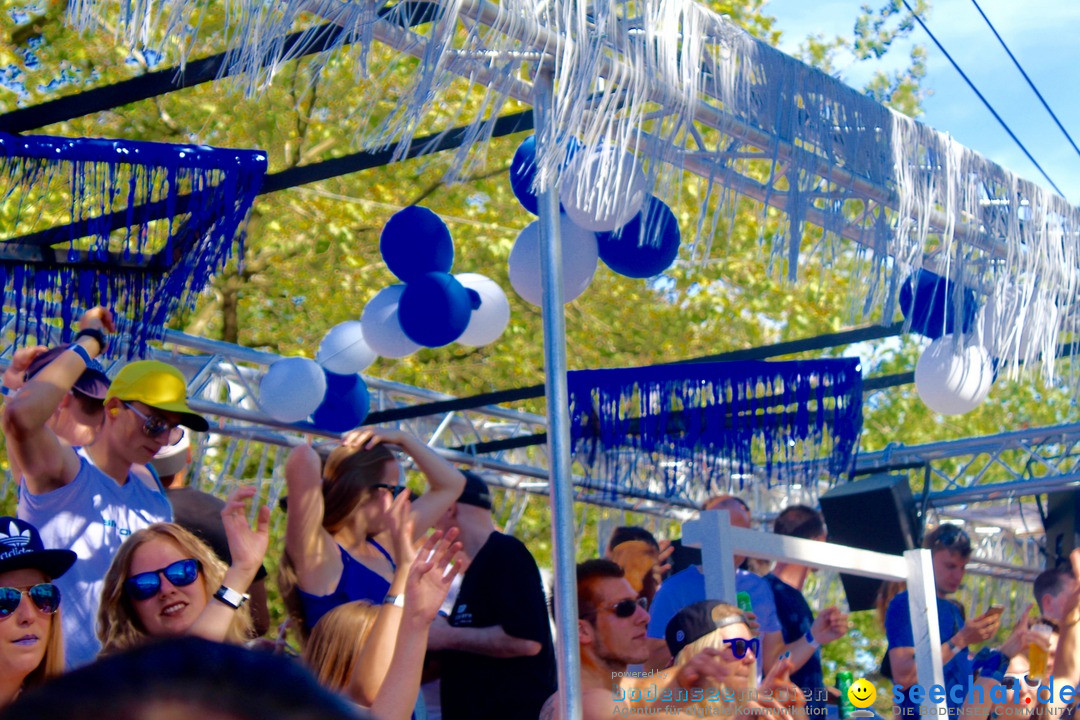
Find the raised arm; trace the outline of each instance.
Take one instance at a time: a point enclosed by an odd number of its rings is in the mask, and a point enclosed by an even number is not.
[[[74,480],[80,465],[78,457],[70,447],[60,441],[47,424],[78,378],[86,369],[86,361],[74,350],[62,353],[44,368],[5,405],[1,420],[9,453],[20,469],[31,494],[41,494],[60,488]],[[98,307],[86,312],[80,320],[80,329],[93,329],[111,332],[115,330],[111,313],[106,309]],[[104,350],[94,338],[83,336],[75,342],[92,359]]]
[[[458,498],[465,486],[465,478],[455,467],[414,436],[394,429],[375,428],[353,431],[347,434],[343,440],[345,444],[369,449],[381,443],[397,445],[412,458],[427,480],[429,488],[412,506],[412,516],[415,539],[423,536]]]
[[[393,604],[382,604],[367,640],[359,652],[350,681],[349,693],[359,704],[371,706],[385,679],[393,656],[401,619],[401,607]],[[405,593],[407,580],[416,554],[412,544],[412,528],[409,495],[401,492],[393,501],[387,519],[388,531],[392,540],[391,549],[397,559],[397,567],[388,592],[389,596],[401,596]]]
[[[254,487],[246,486],[239,488],[232,493],[221,513],[232,562],[222,581],[223,587],[242,593],[250,586],[265,556],[269,541],[269,522],[270,510],[266,505],[258,509],[256,529],[252,529],[246,515],[246,501],[254,497],[257,491]],[[236,609],[212,597],[189,630],[190,634],[218,642],[224,642],[235,617]]]
[[[334,591],[343,568],[340,554],[332,537],[322,526],[324,507],[322,491],[322,463],[316,451],[307,443],[293,447],[286,462],[285,476],[288,493],[288,506],[286,524],[285,549],[296,572],[300,587],[307,592],[317,595],[325,595]]]
[[[453,542],[453,536],[449,531],[444,538],[437,530],[427,540],[410,568],[406,584],[404,606],[393,655],[386,678],[371,707],[373,715],[381,720],[409,720],[420,687],[428,630],[446,596],[455,577],[465,569],[465,562],[460,554],[461,544]]]

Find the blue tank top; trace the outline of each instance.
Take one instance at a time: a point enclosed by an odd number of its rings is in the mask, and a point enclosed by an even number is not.
[[[331,594],[322,596],[313,595],[298,589],[299,595],[304,612],[306,626],[310,631],[322,616],[339,605],[352,601],[365,600],[377,605],[382,603],[390,587],[389,581],[351,556],[342,546],[338,545],[343,565],[342,573],[337,587]],[[396,572],[396,565],[388,552],[373,539],[368,539],[370,543],[386,557]]]

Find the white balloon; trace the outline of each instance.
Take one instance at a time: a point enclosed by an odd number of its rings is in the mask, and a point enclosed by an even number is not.
[[[461,344],[474,347],[487,345],[499,339],[508,324],[511,314],[509,301],[503,289],[494,281],[482,275],[474,273],[465,273],[454,276],[465,288],[476,291],[481,296],[481,306],[473,311],[468,325],[465,331],[456,341]]]
[[[368,368],[375,360],[377,356],[364,339],[361,321],[346,321],[335,326],[325,335],[319,347],[315,361],[329,372],[344,375],[357,374]]]
[[[595,272],[598,260],[598,247],[595,233],[577,226],[564,214],[560,214],[560,229],[562,248],[563,301],[567,303],[579,297],[589,285]],[[541,306],[543,294],[541,276],[541,251],[539,227],[541,221],[535,221],[521,231],[509,256],[509,280],[516,293],[532,305]]]
[[[271,365],[259,383],[259,404],[263,411],[279,422],[292,423],[303,421],[316,410],[323,401],[326,390],[326,377],[322,367],[311,359],[300,357],[282,358]]]
[[[597,145],[577,153],[562,176],[560,198],[564,212],[578,226],[594,232],[611,232],[628,223],[641,209],[647,197],[646,178],[634,155],[623,149],[609,145]]]
[[[914,375],[917,392],[925,404],[933,411],[946,415],[960,415],[972,410],[985,400],[993,384],[993,370],[989,355],[983,347],[970,341],[959,352],[954,346],[954,336],[945,335],[933,341],[924,351],[917,362]]]
[[[396,284],[385,288],[375,295],[366,305],[361,316],[362,333],[367,345],[380,356],[390,358],[401,358],[416,352],[421,347],[407,337],[401,329],[398,317],[398,303],[406,285]]]

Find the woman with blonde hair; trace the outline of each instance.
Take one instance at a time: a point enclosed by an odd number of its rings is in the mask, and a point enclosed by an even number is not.
[[[77,554],[68,550],[45,550],[36,527],[12,517],[0,517],[0,707],[9,704],[24,689],[40,685],[63,672],[64,656],[59,610],[61,599],[60,590],[50,581],[63,575],[75,562]]]
[[[678,674],[694,658],[703,652],[711,652],[719,664],[710,674],[711,681],[720,685],[724,691],[705,696],[704,704],[718,701],[726,705],[734,704],[725,714],[737,714],[737,708],[769,708],[772,714],[797,716],[805,705],[805,699],[800,690],[790,681],[791,661],[785,657],[774,664],[760,685],[760,690],[769,692],[758,693],[756,658],[761,646],[759,637],[755,637],[745,616],[738,607],[713,600],[706,600],[689,605],[674,615],[665,628],[665,638],[674,660],[673,671]]]
[[[260,508],[256,529],[252,530],[245,513],[245,501],[255,494],[255,488],[241,487],[232,494],[221,512],[233,565],[226,567],[208,546],[187,530],[173,523],[156,523],[131,535],[119,549],[105,577],[97,628],[104,655],[138,646],[149,639],[190,634],[221,642],[242,643],[248,638],[252,625],[246,592],[264,558],[268,544],[269,507]]]
[[[417,438],[397,430],[379,428],[350,431],[330,454],[324,466],[317,452],[308,444],[294,447],[285,465],[288,501],[285,549],[278,582],[290,614],[299,619],[305,638],[323,615],[342,603],[358,600],[381,603],[388,591],[401,558],[391,536],[390,514],[394,498],[407,489],[401,484],[402,468],[387,445],[400,446],[426,478],[430,487],[409,509],[415,541],[429,529],[461,495],[466,480],[459,471]]]
[[[379,613],[379,607],[365,601],[353,601],[339,606],[324,615],[320,622],[312,632],[304,648],[302,656],[305,662],[314,673],[321,684],[334,691],[345,693],[349,690],[355,658],[367,642]]]

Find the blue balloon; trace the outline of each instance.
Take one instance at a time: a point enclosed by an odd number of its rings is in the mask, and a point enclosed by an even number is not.
[[[955,315],[952,307],[955,284],[940,276],[927,270],[920,270],[916,276],[910,276],[901,287],[899,301],[903,316],[911,321],[911,331],[932,339],[936,339],[955,332]],[[972,330],[978,310],[978,302],[974,291],[968,288],[962,288],[962,332],[967,333]]]
[[[327,389],[323,401],[311,416],[312,424],[327,432],[341,433],[360,426],[366,418],[370,409],[370,396],[366,384],[359,374],[345,375],[325,371]]]
[[[387,266],[400,280],[407,283],[429,272],[448,273],[452,267],[454,256],[454,249],[451,235],[444,222],[433,212],[423,207],[414,205],[404,208],[396,213],[388,220],[381,233],[380,240],[380,251]]]
[[[524,208],[534,215],[538,215],[538,199],[531,189],[536,172],[536,140],[535,135],[530,135],[518,147],[512,160],[510,171],[511,190]],[[572,139],[568,148],[562,167],[567,167],[575,154],[582,146],[576,139]]]
[[[407,284],[399,302],[398,315],[400,326],[405,335],[414,342],[427,347],[441,347],[457,340],[467,328],[473,308],[479,306],[479,294],[467,289],[452,276],[446,273],[431,272]]]
[[[671,266],[677,257],[681,239],[681,234],[676,217],[668,206],[656,197],[649,195],[641,212],[617,232],[597,233],[599,257],[614,272],[633,278],[649,278],[658,275]]]

